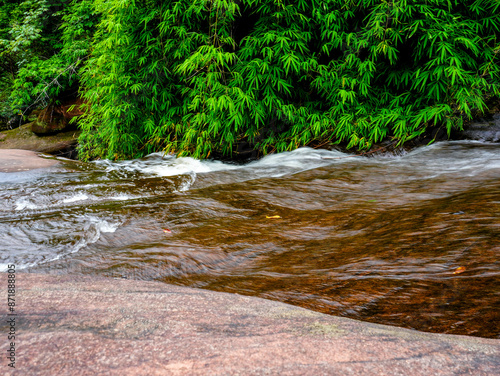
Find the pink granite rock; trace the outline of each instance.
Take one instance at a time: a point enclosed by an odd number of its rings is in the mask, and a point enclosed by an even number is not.
[[[0,373],[7,375],[251,375],[500,375],[500,340],[432,334],[356,321],[322,314],[277,302],[256,298],[169,285],[163,283],[78,276],[56,276],[18,273],[16,279],[16,308],[15,370],[8,367],[7,314],[7,273],[1,273],[2,299],[0,306],[2,322]]]
[[[0,150],[0,172],[15,172],[32,170],[33,169],[49,167],[58,163],[58,161],[53,159],[40,158],[37,153],[28,150],[8,149]]]

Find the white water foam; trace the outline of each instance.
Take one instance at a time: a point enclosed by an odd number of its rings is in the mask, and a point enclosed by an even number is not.
[[[0,272],[6,272],[9,264],[16,264],[16,270],[20,270],[47,263],[57,260],[79,251],[83,248],[98,241],[103,233],[114,233],[122,223],[115,221],[111,221],[94,216],[88,215],[78,215],[75,219],[79,219],[78,224],[68,220],[68,228],[76,225],[78,228],[75,229],[76,232],[86,234],[75,243],[66,245],[58,248],[57,254],[45,254],[43,259],[33,262],[20,262],[17,258],[21,256],[18,254],[13,254],[12,257],[4,258],[0,264]],[[49,250],[45,248],[40,248],[38,249],[44,253]]]
[[[0,263],[0,272],[6,272],[9,268],[8,266],[12,264],[4,263]]]
[[[94,161],[96,165],[105,167],[107,171],[123,171],[163,177],[188,175],[193,182],[185,181],[178,191],[187,190],[194,183],[197,174],[204,173],[230,171],[238,170],[259,171],[258,177],[276,177],[334,163],[342,162],[346,158],[352,160],[354,157],[337,151],[318,150],[307,147],[303,147],[292,151],[269,155],[259,160],[242,165],[211,160],[199,160],[188,157],[177,158],[173,155],[164,155],[160,153],[153,153],[142,159],[113,162],[108,160]]]
[[[196,173],[192,172],[188,174],[187,173],[186,179],[182,181],[178,187],[177,187],[176,191],[180,192],[184,192],[188,190],[194,183],[196,180]]]
[[[388,162],[403,166],[407,169],[422,173],[427,172],[430,179],[444,174],[457,174],[457,176],[474,176],[486,171],[496,170],[500,170],[500,145],[496,144],[468,140],[466,141],[460,141],[440,142],[416,149],[402,157]]]
[[[114,233],[118,228],[120,224],[121,223],[111,223],[105,220],[99,219],[94,223],[96,223],[96,227],[100,233]]]
[[[41,207],[26,199],[26,198],[23,198],[19,199],[14,202],[16,212],[17,211],[18,211],[26,209],[31,209],[29,210],[36,209],[40,209]]]
[[[17,199],[11,206],[15,211],[30,210],[40,210],[54,208],[60,208],[61,206],[74,204],[83,201],[87,201],[96,202],[109,200],[116,201],[125,201],[142,197],[140,196],[121,193],[111,196],[108,195],[98,196],[88,193],[75,193],[77,194],[72,194],[65,198],[55,200],[49,196],[40,194],[37,200],[43,202],[43,204],[39,203],[34,203],[32,199],[24,197]]]
[[[237,166],[228,164],[218,161],[199,160],[188,157],[177,158],[173,155],[165,155],[161,153],[153,153],[142,159],[113,162],[108,160],[96,161],[95,164],[106,167],[106,171],[111,171],[122,170],[130,172],[135,172],[160,176],[174,176],[193,173],[200,173],[225,170],[237,168]]]
[[[120,222],[112,223],[100,218],[92,216],[85,215],[83,216],[77,216],[87,221],[84,227],[86,235],[87,233],[89,238],[82,238],[73,248],[69,253],[75,253],[86,246],[94,243],[98,241],[102,233],[113,233],[117,230],[120,225]],[[54,261],[62,257],[64,255],[59,255],[49,261]]]
[[[62,200],[63,203],[71,203],[84,200],[86,200],[90,197],[88,195],[81,193],[79,193],[75,195],[66,199]]]
[[[122,193],[117,195],[109,198],[112,200],[119,201],[125,201],[141,197],[139,196],[135,196]]]

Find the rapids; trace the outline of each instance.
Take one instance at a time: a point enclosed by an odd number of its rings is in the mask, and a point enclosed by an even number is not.
[[[472,141],[454,141],[433,144],[399,156],[358,157],[332,151],[303,148],[290,152],[272,155],[243,165],[153,154],[141,160],[116,162],[104,161],[85,163],[62,159],[59,165],[46,169],[20,173],[0,173],[0,270],[13,262],[19,270],[53,274],[75,273],[144,280],[151,280],[273,299],[331,314],[426,331],[500,338],[500,144]]]

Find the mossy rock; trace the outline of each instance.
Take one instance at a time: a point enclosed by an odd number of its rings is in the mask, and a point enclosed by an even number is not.
[[[80,131],[74,130],[63,132],[53,135],[49,135],[41,137],[32,132],[32,123],[28,123],[18,128],[11,130],[0,132],[0,149],[18,149],[29,150],[54,154],[72,147],[73,149],[77,142]]]
[[[51,122],[47,122],[39,118],[31,123],[31,128],[32,132],[40,136],[44,135],[48,135],[58,133],[66,130],[68,125],[64,118],[58,118],[54,119],[53,118]]]
[[[31,130],[38,135],[48,135],[58,133],[64,131],[76,130],[76,124],[70,120],[83,114],[79,107],[84,103],[80,98],[68,99],[50,105],[39,112],[37,118],[33,121]]]

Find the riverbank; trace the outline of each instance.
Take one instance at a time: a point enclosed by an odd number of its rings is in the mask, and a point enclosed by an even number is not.
[[[387,140],[373,146],[369,151],[356,151],[352,149],[348,149],[343,145],[325,144],[309,145],[316,149],[337,150],[348,154],[368,157],[377,156],[399,156],[434,142],[450,140],[473,140],[491,142],[500,142],[500,113],[490,115],[485,119],[479,119],[466,125],[463,131],[453,131],[449,138],[444,128],[436,128],[418,138],[409,141],[403,145],[398,146],[395,141]],[[0,149],[18,149],[51,154],[72,159],[77,159],[78,136],[82,133],[78,130],[73,130],[41,136],[31,131],[32,124],[28,123],[14,129],[0,132]],[[248,145],[241,145],[241,149],[230,157],[214,153],[211,159],[242,164],[259,159],[263,157]]]
[[[500,370],[500,341],[462,336],[432,334],[331,316],[277,302],[257,298],[170,285],[162,283],[68,275],[62,276],[18,273],[16,277],[16,359],[16,371],[7,367],[7,357],[2,357],[1,364],[4,374],[69,375],[84,374],[133,375],[262,375],[266,374],[297,375],[337,374],[346,375],[449,375],[464,374],[475,375],[498,374]],[[6,297],[7,273],[1,273],[3,293]],[[6,354],[8,343],[0,340],[0,350]],[[4,323],[8,317],[5,303],[1,308]]]

